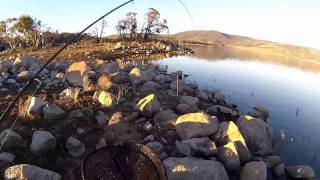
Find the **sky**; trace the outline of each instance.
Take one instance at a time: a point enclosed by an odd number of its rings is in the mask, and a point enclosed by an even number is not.
[[[145,19],[145,14],[150,7],[157,9],[161,14],[161,18],[167,19],[171,34],[188,30],[215,30],[226,33],[237,35],[241,35],[255,38],[316,48],[320,50],[320,0],[182,0],[188,8],[192,16],[192,20],[182,4],[177,0],[134,0],[134,2],[120,9],[106,18],[108,25],[105,31],[105,36],[116,33],[115,26],[117,21],[123,19],[126,13],[130,11],[138,13],[138,22],[141,27]],[[51,28],[60,32],[78,32],[97,18],[127,0],[0,0],[0,20],[4,20],[9,17],[17,17],[21,15],[26,14],[41,20],[46,26]]]

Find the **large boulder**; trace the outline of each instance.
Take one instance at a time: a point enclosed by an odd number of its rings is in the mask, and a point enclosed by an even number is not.
[[[243,180],[266,180],[267,178],[267,168],[266,164],[262,161],[253,161],[245,164],[241,171],[240,175],[240,179]]]
[[[30,147],[30,151],[35,154],[37,155],[41,155],[45,153],[54,149],[55,149],[56,145],[56,139],[50,132],[46,131],[36,131],[33,133],[32,140]]]
[[[116,98],[112,93],[104,91],[101,91],[98,96],[98,100],[104,107],[111,108],[116,102]]]
[[[286,169],[287,175],[292,178],[299,179],[315,179],[316,177],[314,170],[309,166],[303,165],[299,165],[297,166],[287,166]]]
[[[139,108],[141,114],[146,117],[150,118],[151,117],[157,113],[160,112],[161,108],[160,102],[158,100],[154,94],[151,94],[140,100],[137,105],[137,108]]]
[[[43,113],[44,117],[48,120],[56,120],[64,117],[65,113],[66,112],[57,105],[55,104],[46,104],[43,109]]]
[[[186,139],[197,138],[206,137],[216,133],[218,129],[219,125],[218,119],[214,116],[210,116],[204,113],[191,113],[189,114],[183,115],[178,118],[176,122],[176,130],[178,134],[183,140]]]
[[[77,139],[73,137],[69,137],[66,142],[66,149],[68,150],[69,154],[73,156],[74,157],[78,157],[84,154],[85,150],[86,150],[84,144]]]
[[[175,127],[175,123],[177,118],[178,118],[178,115],[176,114],[171,110],[164,110],[166,111],[161,111],[158,113],[153,117],[154,121],[162,125],[167,126]]]
[[[166,159],[165,159],[163,163],[169,180],[224,180],[228,180],[228,176],[223,166],[220,162],[212,160],[205,160],[191,157],[179,158],[171,157]]]
[[[253,107],[254,111],[255,112],[251,113],[252,116],[258,118],[259,118],[265,121],[266,123],[269,117],[269,111],[264,107],[260,105],[256,105],[258,106]]]
[[[153,80],[156,76],[157,74],[156,70],[154,68],[150,68],[146,70],[141,72],[141,80],[145,82]]]
[[[157,83],[153,81],[149,81],[145,83],[144,83],[142,87],[144,91],[145,90],[149,91],[154,90],[158,90],[162,89],[162,86]]]
[[[61,175],[52,171],[47,170],[39,167],[27,164],[19,164],[21,165],[17,165],[7,168],[4,173],[4,180],[61,180]]]
[[[88,72],[90,71],[90,67],[88,66],[86,62],[82,61],[81,62],[77,62],[70,65],[67,71],[66,76],[67,80],[71,86],[76,87],[86,87],[88,82]]]
[[[265,156],[273,153],[274,133],[273,129],[261,119],[251,117],[251,116],[246,115],[239,118],[237,122],[237,125],[246,142],[247,146],[252,154],[256,156]]]
[[[214,156],[217,152],[216,144],[207,137],[203,137],[205,138],[194,138],[181,141],[176,141],[176,146],[180,153],[187,156],[192,156],[209,157]]]
[[[229,143],[223,146],[220,146],[218,149],[217,157],[227,170],[234,171],[238,171],[240,168],[240,158],[238,152],[236,148],[235,142],[229,142]]]
[[[3,130],[0,135],[0,143],[2,143],[4,142],[3,147],[4,149],[9,148],[21,147],[23,144],[23,139],[19,134],[12,130],[8,129],[4,130]],[[5,142],[3,141],[5,140]]]
[[[181,96],[179,100],[180,104],[187,104],[191,106],[193,111],[197,111],[199,108],[199,99],[197,97],[187,96]]]

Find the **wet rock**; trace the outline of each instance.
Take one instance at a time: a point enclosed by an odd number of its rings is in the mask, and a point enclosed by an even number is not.
[[[42,100],[42,99],[35,97],[31,97],[29,105],[27,109],[27,111],[28,115],[33,116],[39,117],[43,115],[43,108],[48,104],[47,102]]]
[[[150,118],[151,117],[155,114],[159,112],[161,109],[161,108],[160,104],[158,100],[154,94],[151,94],[139,101],[137,105],[137,108],[139,108],[141,114],[146,117]]]
[[[190,157],[180,158],[170,157],[166,159],[165,159],[163,163],[169,180],[210,180],[228,180],[228,176],[222,164],[217,161],[211,160],[206,160]]]
[[[33,133],[32,140],[30,147],[30,151],[35,154],[37,155],[41,155],[45,153],[54,149],[55,149],[56,145],[56,139],[50,132],[46,131],[36,131]]]
[[[77,62],[70,65],[67,71],[66,76],[68,83],[74,87],[83,87],[87,86],[88,80],[88,75],[87,75],[90,70],[90,68],[87,64],[86,62],[82,61],[81,62]]]
[[[99,111],[97,116],[96,117],[98,124],[102,127],[103,127],[108,124],[109,119],[108,115],[103,112]]]
[[[183,140],[187,139],[196,138],[206,137],[211,135],[217,132],[219,125],[218,119],[216,117],[212,116],[212,117],[204,113],[192,113],[184,115],[183,115],[178,118],[176,122],[176,130],[178,134]]]
[[[144,91],[145,90],[149,91],[154,90],[158,90],[162,89],[162,86],[157,83],[152,81],[147,81],[149,82],[144,83],[142,87]]]
[[[16,180],[61,180],[61,175],[52,171],[47,170],[39,167],[27,164],[19,164],[21,165],[17,165],[7,168],[4,173],[4,180],[11,180],[15,179]]]
[[[175,125],[176,120],[178,117],[177,113],[176,115],[172,110],[164,110],[166,111],[161,111],[158,113],[153,117],[154,121],[160,124],[165,126],[169,126],[174,127]]]
[[[271,127],[262,120],[257,118],[252,118],[252,117],[247,115],[247,116],[240,117],[237,122],[237,125],[246,142],[247,146],[252,154],[258,156],[265,156],[273,153],[274,131],[270,128]]]
[[[267,167],[265,163],[261,161],[253,161],[245,164],[241,171],[240,175],[240,179],[243,180],[266,180],[267,178]]]
[[[175,110],[178,114],[182,114],[182,115],[184,114],[191,113],[195,112],[193,107],[188,104],[179,104],[175,106]]]
[[[187,96],[181,96],[179,100],[180,104],[187,104],[191,106],[193,111],[197,111],[199,107],[199,99],[197,97]]]
[[[155,152],[159,154],[161,153],[164,148],[164,147],[160,142],[154,141],[155,142],[150,142],[145,145]]]
[[[260,105],[255,106],[253,109],[255,110],[251,115],[254,117],[259,118],[266,122],[267,122],[267,121],[269,117],[269,111],[264,107]]]
[[[285,170],[285,166],[282,162],[281,164],[279,164],[273,168],[273,175],[277,177],[284,176],[285,176],[285,172],[286,174]]]
[[[60,107],[55,104],[46,104],[43,109],[43,111],[44,117],[48,120],[57,120],[64,117],[65,113]]]
[[[19,134],[12,130],[8,129],[4,130],[3,130],[0,135],[0,143],[3,143],[5,139],[5,142],[3,146],[4,149],[10,148],[21,147],[23,144],[23,139]],[[7,135],[7,139],[6,137]]]
[[[84,154],[85,150],[85,148],[84,144],[80,142],[80,141],[73,137],[69,137],[66,142],[66,149],[68,150],[69,154],[73,156],[74,157],[79,157]]]
[[[10,162],[11,163],[14,161],[15,157],[15,155],[11,153],[7,152],[4,152],[0,153],[0,161]]]
[[[266,158],[265,156],[263,160],[266,164],[268,169],[274,168],[275,167],[280,164],[281,164],[281,160],[279,156],[266,156]]]
[[[116,102],[116,97],[111,93],[104,91],[103,91],[99,93],[98,100],[104,107],[111,108]]]
[[[109,75],[108,74],[104,74],[100,76],[98,80],[98,85],[99,89],[105,91],[109,90],[112,86],[112,84],[113,84]]]
[[[227,170],[234,171],[238,171],[240,168],[240,158],[236,148],[234,142],[229,142],[228,144],[219,147],[218,150],[217,156],[220,162],[222,162],[222,163]]]
[[[129,122],[135,121],[139,116],[139,112],[132,112],[131,114],[123,118],[124,121]]]
[[[209,96],[208,92],[202,90],[199,90],[195,91],[195,96],[199,98],[201,100],[205,101],[209,101]]]
[[[287,166],[286,169],[287,175],[292,178],[303,179],[315,179],[316,177],[314,170],[309,166],[303,165],[299,165],[297,166]]]
[[[209,139],[208,137],[203,137],[205,138],[194,138],[186,140],[180,141],[182,142],[176,141],[176,146],[180,153],[185,155],[188,156],[194,156],[207,157],[214,156],[217,152],[217,148],[214,142]]]

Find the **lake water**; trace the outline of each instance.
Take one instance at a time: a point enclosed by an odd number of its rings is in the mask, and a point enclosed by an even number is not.
[[[167,71],[174,72],[178,70],[182,70],[184,74],[191,75],[186,79],[189,81],[196,81],[202,89],[211,90],[219,90],[224,93],[228,101],[237,104],[242,114],[252,110],[252,107],[259,104],[267,107],[270,112],[269,124],[275,129],[276,134],[275,153],[281,156],[283,162],[287,165],[296,165],[305,164],[310,165],[315,169],[318,178],[320,175],[320,74],[320,68],[319,64],[303,61],[292,60],[279,57],[274,57],[270,55],[261,55],[253,53],[248,53],[228,48],[221,48],[206,46],[194,46],[195,54],[191,56],[182,56],[163,59],[154,63],[170,66]]]

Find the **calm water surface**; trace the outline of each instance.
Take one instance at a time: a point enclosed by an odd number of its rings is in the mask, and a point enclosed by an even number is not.
[[[224,93],[229,101],[238,104],[241,114],[251,111],[253,106],[260,104],[268,108],[270,112],[270,118],[269,122],[276,132],[276,139],[275,150],[277,155],[280,155],[285,164],[290,165],[308,164],[314,168],[319,178],[320,176],[320,71],[320,65],[312,63],[293,60],[277,60],[269,57],[257,56],[249,54],[234,52],[220,48],[208,47],[197,47],[195,55],[191,56],[166,58],[155,63],[169,66],[168,72],[173,72],[181,69],[185,74],[189,74],[188,81],[196,81],[201,88],[209,90],[219,90]]]

